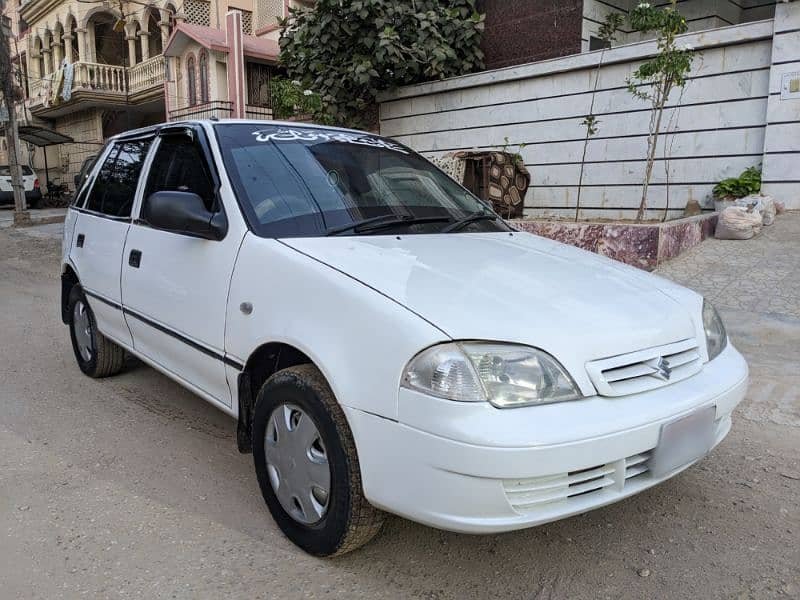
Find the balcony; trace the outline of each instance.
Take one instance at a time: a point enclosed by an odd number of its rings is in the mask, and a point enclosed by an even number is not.
[[[30,108],[33,113],[53,116],[67,108],[74,109],[76,104],[86,102],[96,106],[125,104],[134,106],[162,97],[165,78],[165,63],[163,55],[157,55],[130,68],[122,66],[94,63],[83,61],[74,63],[70,101],[63,100],[60,93],[54,100],[52,93],[47,93],[47,84],[41,80],[32,80],[30,87]]]

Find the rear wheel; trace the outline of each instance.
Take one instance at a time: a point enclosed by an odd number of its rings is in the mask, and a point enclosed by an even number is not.
[[[343,412],[320,371],[312,365],[300,365],[282,370],[270,377],[259,391],[253,421],[253,452],[256,471],[263,496],[275,521],[291,541],[306,551],[317,556],[335,556],[351,551],[369,542],[379,532],[385,514],[370,505],[363,494],[358,458],[350,429]]]
[[[96,321],[93,313],[80,286],[75,284],[70,293],[69,302],[70,330],[73,349],[76,360],[82,372],[87,375],[94,378],[101,378],[116,374],[122,370],[126,355],[125,350],[109,340],[97,330]]]

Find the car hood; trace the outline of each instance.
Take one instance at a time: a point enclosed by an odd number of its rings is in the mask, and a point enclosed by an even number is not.
[[[699,316],[701,299],[697,295],[657,277],[598,255],[527,233],[497,233],[301,238],[283,239],[283,243],[359,281],[408,308],[452,338],[503,341],[536,346],[556,356],[566,367],[569,363],[583,371],[585,362],[697,337],[698,329],[693,317]]]

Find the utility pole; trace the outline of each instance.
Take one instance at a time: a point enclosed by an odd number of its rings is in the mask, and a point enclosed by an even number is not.
[[[10,46],[10,40],[12,33],[6,17],[2,14],[2,24],[0,24],[0,86],[2,90],[2,100],[7,111],[6,133],[8,153],[8,160],[15,205],[14,225],[25,225],[30,224],[30,215],[27,210],[24,189],[19,161],[19,145],[15,101],[14,78],[12,70]]]

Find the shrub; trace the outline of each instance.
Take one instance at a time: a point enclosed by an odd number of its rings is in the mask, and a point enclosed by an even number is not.
[[[338,124],[357,126],[372,125],[365,122],[378,93],[403,85],[464,74],[482,68],[483,62],[480,40],[484,25],[484,16],[477,11],[474,0],[420,0],[397,2],[393,0],[318,0],[311,8],[291,8],[289,17],[281,22],[280,59],[291,79],[299,80],[303,87],[319,93],[324,108]]]
[[[274,77],[271,82],[273,118],[278,119],[304,118],[309,117],[319,124],[332,124],[332,119],[324,112],[320,96],[311,90],[304,89],[300,81]]]
[[[736,199],[759,193],[761,189],[761,170],[757,167],[751,167],[744,170],[738,177],[725,179],[718,183],[713,189],[713,195],[719,199]]]

